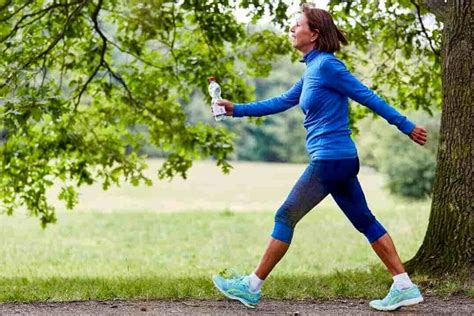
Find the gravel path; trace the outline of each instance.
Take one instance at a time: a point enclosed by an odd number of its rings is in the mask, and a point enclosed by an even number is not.
[[[264,315],[268,314],[289,315],[332,314],[356,314],[387,315],[387,313],[376,312],[370,309],[367,300],[351,299],[317,300],[279,300],[263,299],[257,309],[248,309],[239,302],[226,300],[164,300],[142,301],[83,301],[61,302],[40,302],[27,304],[23,303],[10,303],[0,304],[0,314],[7,314],[70,314],[181,314],[194,315],[198,314],[215,315],[229,314],[236,315]],[[440,298],[429,295],[422,304],[403,308],[395,313],[400,315],[419,314],[461,314],[474,315],[474,299],[464,296],[454,296],[447,298]]]

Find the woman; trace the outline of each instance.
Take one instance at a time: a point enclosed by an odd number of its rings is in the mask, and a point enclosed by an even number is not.
[[[275,215],[275,222],[272,237],[255,272],[247,276],[236,276],[228,278],[218,275],[213,277],[214,284],[221,292],[230,298],[239,300],[249,307],[255,307],[260,301],[262,284],[272,270],[288,250],[293,234],[294,227],[301,218],[329,194],[330,194],[357,230],[364,234],[374,250],[392,275],[394,282],[388,294],[384,299],[370,302],[370,306],[379,310],[393,310],[403,306],[412,305],[424,301],[418,287],[413,284],[405,271],[391,238],[382,225],[374,216],[369,209],[357,177],[359,164],[356,148],[350,136],[348,97],[368,107],[381,116],[420,145],[424,145],[428,135],[424,128],[416,126],[355,78],[333,53],[339,50],[341,44],[347,45],[346,37],[335,25],[329,12],[303,4],[301,14],[290,30],[293,46],[303,54],[307,68],[302,77],[292,88],[280,96],[263,101],[246,104],[234,104],[227,100],[221,100],[220,105],[225,107],[227,115],[235,117],[268,115],[280,112],[299,104],[305,116],[304,125],[307,131],[306,145],[311,161],[307,168]]]

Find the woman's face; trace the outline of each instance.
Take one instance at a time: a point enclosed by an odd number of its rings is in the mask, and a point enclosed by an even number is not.
[[[293,47],[302,52],[302,53],[306,53],[313,49],[317,38],[319,34],[310,30],[305,14],[301,14],[297,19],[294,25],[290,29],[290,35],[292,42]]]

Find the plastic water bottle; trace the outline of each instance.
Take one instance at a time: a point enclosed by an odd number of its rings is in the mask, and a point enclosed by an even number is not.
[[[212,77],[208,77],[209,85],[209,93],[212,99],[211,103],[211,107],[215,120],[218,121],[225,119],[226,115],[226,111],[224,106],[217,105],[217,101],[222,99],[221,98],[221,90],[220,85],[216,82],[215,77],[211,76]]]

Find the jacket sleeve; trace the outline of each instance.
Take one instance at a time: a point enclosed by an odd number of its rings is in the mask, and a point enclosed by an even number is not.
[[[383,99],[362,83],[354,76],[349,71],[346,67],[340,60],[331,58],[324,61],[321,66],[324,73],[324,85],[337,91],[342,94],[347,96],[359,103],[369,108],[382,117],[391,124],[394,125],[402,132],[409,135],[415,127],[415,124],[410,121],[391,106]]]
[[[238,117],[251,116],[256,117],[274,114],[284,111],[298,104],[302,89],[303,81],[301,77],[289,90],[282,95],[261,101],[254,102],[243,104],[234,103],[233,117]]]

